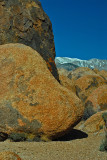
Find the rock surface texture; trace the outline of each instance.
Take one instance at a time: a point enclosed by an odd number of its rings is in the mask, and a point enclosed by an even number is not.
[[[18,155],[13,152],[7,151],[3,151],[5,152],[0,152],[0,160],[21,160],[21,159]]]
[[[82,77],[82,76],[89,75],[96,75],[96,73],[94,71],[87,67],[80,67],[72,71],[69,71],[68,78],[72,80],[73,81],[74,79],[74,81]]]
[[[44,11],[43,10],[41,4],[38,0],[0,0],[0,44],[13,43],[21,43],[29,46],[36,50],[37,50],[47,63],[48,68],[56,79],[59,80],[59,79],[55,63],[54,64],[55,53],[54,38],[52,30],[52,25],[48,17]]]
[[[103,77],[107,80],[107,71],[103,70],[101,71],[99,71],[98,74]]]
[[[76,92],[79,98],[80,98],[84,103],[87,98],[92,92],[94,90],[100,86],[101,86],[107,83],[107,81],[105,79],[98,75],[85,75],[81,77],[75,81]]]
[[[85,108],[92,107],[92,108],[95,112],[107,110],[107,85],[103,85],[99,87],[93,91],[87,99],[85,104]]]
[[[88,118],[82,126],[79,127],[82,128],[83,131],[90,133],[94,133],[98,132],[102,129],[103,129],[105,124],[103,118],[102,119],[102,114],[106,112],[107,111],[100,111],[102,112],[98,112],[90,117],[91,118]]]
[[[0,46],[0,131],[9,134],[15,132],[15,133],[24,132],[36,135],[42,136],[46,135],[47,138],[59,136],[63,134],[72,129],[75,124],[80,121],[81,117],[82,117],[84,108],[81,102],[77,96],[64,87],[61,86],[58,82],[52,75],[48,69],[46,63],[40,55],[40,54],[31,48],[22,44],[6,44]]]
[[[76,94],[76,91],[75,86],[72,82],[67,76],[63,75],[60,75],[59,73],[60,84],[68,89]]]

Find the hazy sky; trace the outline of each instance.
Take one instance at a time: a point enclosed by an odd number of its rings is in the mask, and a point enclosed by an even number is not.
[[[67,57],[85,59],[97,58],[102,59],[107,59],[107,0],[40,0],[41,3],[44,10],[47,14],[52,22],[54,37],[56,53],[57,58],[58,57]]]

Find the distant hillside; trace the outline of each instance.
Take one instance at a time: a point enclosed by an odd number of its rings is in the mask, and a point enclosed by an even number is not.
[[[76,58],[62,57],[57,57],[56,56],[55,61],[57,68],[63,68],[69,71],[72,70],[73,70],[79,67],[87,67],[93,69],[95,68],[99,70],[106,70],[107,72],[107,60],[94,59],[86,60],[81,60]]]

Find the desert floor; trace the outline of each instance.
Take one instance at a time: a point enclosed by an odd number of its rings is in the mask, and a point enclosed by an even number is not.
[[[99,147],[103,138],[103,134],[97,134],[99,135],[93,134],[89,134],[87,135],[86,133],[79,131],[81,130],[74,129],[71,134],[72,135],[68,135],[66,139],[65,137],[59,139],[55,141],[49,142],[10,142],[8,141],[0,142],[0,151],[12,151],[18,154],[22,159],[23,160],[107,160],[107,152],[103,152],[99,151]]]

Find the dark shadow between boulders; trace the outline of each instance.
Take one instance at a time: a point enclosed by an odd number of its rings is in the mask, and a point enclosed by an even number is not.
[[[53,140],[54,141],[69,141],[77,139],[81,139],[89,137],[88,136],[88,134],[82,131],[75,129],[74,129],[69,133],[65,134],[65,135]]]
[[[0,132],[0,142],[2,142],[6,140],[7,138],[8,140],[8,134],[3,132]]]

